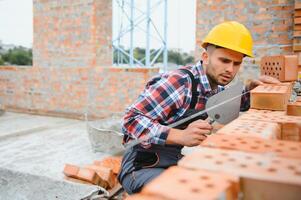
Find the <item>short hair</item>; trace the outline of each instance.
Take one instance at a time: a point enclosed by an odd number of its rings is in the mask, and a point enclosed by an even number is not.
[[[209,53],[212,53],[215,49],[220,48],[224,48],[213,44],[208,43],[208,44],[205,49],[207,49],[205,50]]]
[[[220,48],[225,48],[223,47],[209,43],[208,43],[205,48],[208,53],[212,53],[215,49]],[[248,55],[243,54],[243,57],[246,57]]]

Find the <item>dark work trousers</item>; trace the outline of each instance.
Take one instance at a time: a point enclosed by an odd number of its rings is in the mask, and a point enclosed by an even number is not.
[[[177,163],[183,156],[181,153],[182,146],[172,145],[166,145],[164,146],[152,144],[151,148],[145,149],[139,145],[134,146],[126,151],[123,157],[122,163],[121,170],[120,174],[118,175],[118,179],[121,184],[127,193],[131,194],[139,192],[143,186],[162,173],[166,169],[171,166],[176,165]]]
[[[177,165],[177,163],[183,156],[181,153],[183,146],[177,145],[160,145],[152,144],[150,148],[146,149],[142,147],[139,144],[131,148],[126,151],[123,157],[121,169],[118,179],[121,184],[128,194],[136,193],[140,191],[144,185],[156,177],[166,169],[171,166]],[[190,120],[183,124],[174,128],[180,129],[184,129],[192,122],[199,119],[204,119],[208,118],[206,113],[195,118]],[[185,118],[199,111],[200,110],[188,109],[180,119]]]

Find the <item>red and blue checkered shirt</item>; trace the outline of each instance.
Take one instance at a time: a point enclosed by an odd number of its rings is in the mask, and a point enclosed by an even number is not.
[[[164,145],[170,129],[167,125],[175,122],[189,109],[192,98],[192,82],[190,76],[186,73],[180,70],[176,70],[171,72],[161,74],[155,77],[148,82],[143,92],[139,96],[137,100],[129,107],[127,109],[123,121],[122,131],[125,135],[123,143],[126,143],[133,138],[148,137],[147,141],[142,143],[145,147],[152,143],[155,144]],[[225,89],[223,86],[218,86],[217,90],[212,90],[204,70],[201,62],[198,62],[195,66],[182,67],[191,71],[195,78],[195,80],[199,80],[197,83],[197,90],[199,94],[195,108],[197,110],[204,110],[207,99],[213,95]],[[249,109],[249,93],[242,96],[241,109],[243,111]]]

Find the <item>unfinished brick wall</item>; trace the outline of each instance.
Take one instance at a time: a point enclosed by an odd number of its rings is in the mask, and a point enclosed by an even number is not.
[[[200,46],[207,32],[215,25],[224,21],[234,20],[244,24],[251,32],[254,40],[254,51],[255,59],[245,59],[245,65],[244,69],[248,77],[242,77],[242,79],[255,77],[255,76],[259,75],[259,62],[262,56],[266,55],[287,54],[292,53],[293,33],[293,24],[294,0],[273,1],[269,0],[258,1],[254,0],[246,1],[239,1],[231,0],[227,1],[217,0],[197,0],[196,33],[196,58],[199,59],[200,57],[201,50]]]
[[[34,14],[33,62],[33,66],[20,67],[10,66],[0,68],[0,104],[4,104],[7,110],[72,117],[82,117],[87,110],[92,110],[94,115],[105,117],[115,113],[123,112],[126,106],[132,103],[137,97],[143,88],[147,80],[157,73],[159,69],[120,69],[112,67],[112,0],[69,0],[65,1],[53,0],[33,0]]]
[[[83,67],[99,65],[100,66],[112,66],[112,47],[111,43],[112,33],[112,4],[111,0],[101,0],[103,1],[91,0],[62,1],[54,0],[34,0],[34,20],[33,61],[33,65],[39,67]]]
[[[126,106],[133,102],[137,98],[138,94],[144,87],[146,80],[150,79],[157,71],[156,69],[123,69],[98,67],[90,68],[85,67],[79,68],[49,68],[31,67],[27,68],[13,67],[0,67],[0,97],[2,102],[8,110],[42,114],[57,115],[69,117],[81,117],[85,113],[87,108],[95,115],[103,117],[122,112]]]

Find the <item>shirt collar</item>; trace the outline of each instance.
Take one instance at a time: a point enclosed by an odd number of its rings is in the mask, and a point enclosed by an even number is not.
[[[201,85],[202,85],[202,92],[206,95],[213,95],[223,90],[225,88],[222,86],[218,85],[217,89],[213,90],[212,89],[209,82],[208,78],[205,71],[201,60],[196,64],[196,69],[198,70],[200,77],[199,77]]]

